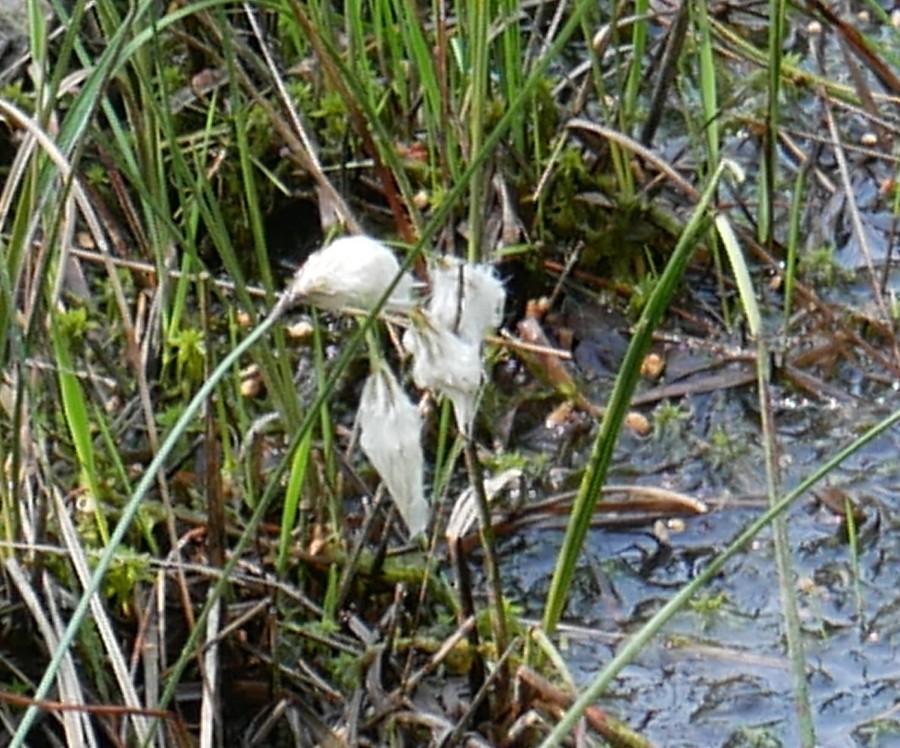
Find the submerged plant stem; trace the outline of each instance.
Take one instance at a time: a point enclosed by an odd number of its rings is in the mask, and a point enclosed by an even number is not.
[[[795,591],[793,568],[786,519],[782,513],[773,518],[773,540],[782,606],[784,632],[792,673],[795,707],[798,718],[798,726],[803,748],[813,748],[816,743],[807,681],[806,666],[800,619]],[[770,358],[765,341],[760,337],[757,347],[757,373],[762,432],[766,465],[767,489],[770,508],[776,507],[781,490],[777,435],[769,388],[771,379]]]

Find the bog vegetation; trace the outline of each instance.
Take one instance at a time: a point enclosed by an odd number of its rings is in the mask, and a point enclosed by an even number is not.
[[[9,16],[0,94],[0,260],[0,459],[0,600],[0,732],[10,745],[585,745],[650,746],[651,738],[598,706],[619,674],[681,609],[714,612],[722,599],[703,588],[762,531],[771,532],[778,564],[799,745],[816,744],[784,511],[841,463],[900,420],[892,383],[900,381],[893,249],[900,194],[896,187],[898,21],[874,2],[839,11],[823,3],[635,3],[401,0],[29,3]],[[704,382],[706,389],[743,387],[755,392],[767,498],[757,517],[655,610],[590,682],[573,683],[559,637],[592,521],[612,511],[665,536],[665,520],[688,522],[711,507],[663,486],[635,492],[607,480],[622,429],[636,440],[685,439],[678,400],[688,394],[665,369],[667,352],[696,345],[725,363],[737,339],[747,369]],[[886,406],[861,418],[856,433],[834,439],[815,469],[783,488],[772,393],[775,386],[822,402],[841,399],[843,366],[858,372],[860,394]],[[526,617],[503,572],[516,539],[536,526],[554,557],[552,577],[539,585],[541,620]],[[723,424],[707,446],[714,465],[727,465],[744,447]],[[856,553],[855,512],[837,502],[850,552]],[[538,426],[546,438],[538,448],[520,437]],[[578,344],[599,333],[597,361]],[[837,303],[831,292],[850,285],[853,304]]]

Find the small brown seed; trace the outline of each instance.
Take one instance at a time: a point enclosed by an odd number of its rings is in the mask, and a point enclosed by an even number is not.
[[[639,436],[646,436],[651,432],[652,428],[649,419],[641,413],[635,411],[631,411],[626,416],[624,420],[624,425],[633,433]]]
[[[286,332],[289,338],[294,341],[302,341],[310,339],[314,332],[313,324],[307,320],[302,320],[287,327]]]
[[[253,364],[241,371],[240,393],[242,397],[250,399],[258,397],[264,390],[264,382],[260,366]]]
[[[649,353],[644,359],[641,365],[640,373],[643,377],[654,380],[659,379],[665,368],[665,361],[658,353]]]

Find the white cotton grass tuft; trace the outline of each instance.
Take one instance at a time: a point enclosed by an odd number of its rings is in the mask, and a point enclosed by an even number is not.
[[[370,237],[359,235],[339,238],[310,256],[296,274],[288,291],[291,297],[299,301],[305,301],[322,309],[334,311],[344,308],[372,310],[400,273],[400,265],[393,251],[382,243]],[[413,277],[403,272],[384,307],[387,311],[408,312],[416,305]]]
[[[428,307],[432,320],[438,325],[458,335],[465,340],[480,343],[486,334],[497,327],[501,323],[506,294],[502,282],[496,277],[492,266],[471,264],[454,257],[442,257],[433,262],[429,270],[431,285],[431,296]]]
[[[432,390],[449,398],[453,405],[458,427],[464,434],[469,435],[474,420],[477,398],[483,375],[480,346],[478,342],[464,340],[442,325],[435,324],[427,313],[423,313],[403,335],[403,346],[413,357],[412,370],[413,380],[419,388]]]
[[[387,487],[412,537],[424,532],[427,527],[430,515],[429,505],[424,496],[424,460],[420,437],[421,419],[418,409],[410,400],[388,367],[380,362],[365,383],[359,404],[358,418],[361,431],[360,440],[361,448]]]
[[[426,310],[412,320],[413,324],[404,334],[403,345],[413,358],[412,375],[417,387],[431,390],[450,399],[453,405],[458,427],[462,433],[469,435],[474,421],[479,390],[484,377],[481,353],[483,337],[501,322],[505,299],[505,290],[502,283],[495,275],[491,266],[469,264],[451,256],[435,260],[430,266],[431,296]]]
[[[394,286],[383,308],[406,316],[409,324],[401,342],[412,358],[411,373],[417,388],[430,390],[451,401],[460,433],[471,437],[483,376],[482,343],[486,335],[501,323],[506,291],[491,266],[466,263],[454,257],[444,257],[429,263],[431,293],[426,304],[416,293],[414,277],[404,272],[391,248],[368,236],[343,237],[312,254],[298,271],[282,301],[282,307],[299,300],[332,312],[347,309],[372,310],[390,287]],[[403,390],[389,367],[380,359],[374,337],[369,341],[374,368],[364,385],[358,409],[360,447],[383,480],[413,538],[427,529],[431,510],[424,494],[424,458],[420,439],[421,421],[419,411]]]

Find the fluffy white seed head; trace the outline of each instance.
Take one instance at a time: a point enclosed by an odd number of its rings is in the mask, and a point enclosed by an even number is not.
[[[410,401],[388,367],[381,365],[365,382],[359,405],[358,417],[361,431],[360,446],[387,487],[411,535],[415,537],[427,528],[430,513],[423,486],[424,460],[420,437],[421,420],[418,408]]]
[[[445,257],[434,261],[429,272],[432,289],[428,310],[434,323],[457,334],[465,340],[480,342],[487,333],[497,327],[501,323],[505,299],[505,289],[490,265],[477,265],[466,263],[455,257]]]
[[[340,238],[310,256],[294,277],[288,292],[292,297],[331,311],[347,308],[372,309],[400,273],[400,266],[392,250],[377,240],[366,236],[349,236]],[[406,312],[414,307],[413,278],[404,272],[385,305],[386,310]]]
[[[453,404],[458,427],[464,434],[469,434],[474,419],[477,397],[483,376],[479,342],[465,340],[441,325],[435,324],[426,313],[404,333],[403,346],[413,356],[412,375],[417,387],[432,390],[449,398]]]

